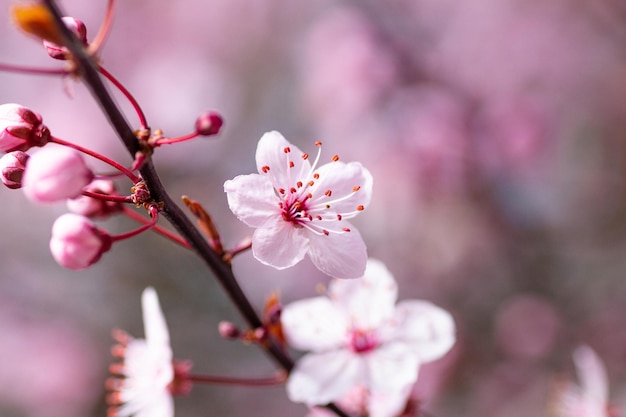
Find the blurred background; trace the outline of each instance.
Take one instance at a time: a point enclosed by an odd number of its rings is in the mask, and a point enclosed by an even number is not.
[[[453,312],[458,326],[458,344],[443,360],[423,366],[415,394],[432,417],[545,417],[558,379],[575,377],[570,353],[581,344],[591,345],[608,367],[611,402],[626,411],[626,7],[620,0],[378,0],[297,2],[282,0],[119,0],[113,27],[101,56],[102,64],[125,84],[140,102],[151,126],[172,137],[192,132],[196,116],[207,108],[219,110],[226,121],[220,136],[159,149],[154,160],[172,196],[189,195],[212,213],[228,247],[252,232],[229,212],[222,186],[225,179],[255,171],[254,150],[263,132],[277,129],[305,152],[313,152],[316,139],[324,142],[324,159],[338,153],[343,161],[358,160],[371,170],[375,180],[373,204],[354,221],[367,242],[370,255],[385,262],[400,284],[400,299],[426,298]],[[274,367],[257,348],[223,340],[216,334],[219,320],[243,323],[209,272],[195,256],[151,232],[115,245],[94,267],[79,273],[57,267],[47,248],[53,219],[67,211],[63,204],[37,207],[19,192],[1,188],[0,193],[0,414],[4,417],[80,417],[105,415],[104,393],[113,326],[143,337],[139,299],[143,289],[151,284],[158,292],[170,329],[175,357],[193,360],[195,373],[256,377],[270,375]],[[72,78],[0,73],[0,103],[18,102],[40,113],[55,136],[85,145],[127,164],[131,161],[85,88]],[[288,402],[283,387],[263,388],[196,386],[189,397],[176,399],[176,416],[305,416],[306,407]],[[329,281],[306,260],[288,271],[278,271],[260,264],[248,252],[235,259],[234,269],[258,309],[271,291],[279,290],[284,303],[315,295],[317,285]],[[19,33],[10,20],[7,0],[0,11],[0,62],[57,69],[63,64],[49,58],[38,42]],[[104,16],[105,1],[64,0],[59,3],[67,14],[85,21],[91,40]],[[116,217],[100,224],[115,234],[135,227],[132,221]],[[138,119],[123,98],[116,97],[135,127]]]

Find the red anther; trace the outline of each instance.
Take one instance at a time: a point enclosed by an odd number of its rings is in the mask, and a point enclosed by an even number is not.
[[[337,218],[340,222],[342,219],[342,215],[341,214],[337,214]]]
[[[310,221],[314,220],[313,219],[312,215],[309,215],[307,216]]]
[[[111,374],[118,375],[124,375],[124,367],[123,363],[114,363],[109,365],[109,371]]]
[[[362,211],[366,208],[362,205],[360,205],[355,208],[359,211]]]
[[[326,190],[324,194],[329,197],[332,195],[332,191],[329,189],[327,190]]]
[[[322,146],[322,142],[320,141],[316,141],[315,144],[315,146],[319,147]]]
[[[307,160],[309,156],[309,154],[307,153],[303,153],[302,155],[302,159],[305,160]]]
[[[358,185],[357,185],[353,187],[353,192],[355,192],[359,191],[361,187]]]
[[[261,169],[263,173],[266,173],[270,171],[270,167],[267,165],[264,166],[263,165]]]
[[[286,147],[283,149],[284,153],[289,153],[291,151],[290,148],[291,147]]]
[[[294,163],[293,161],[289,161],[289,167],[292,168],[296,165]]]
[[[132,337],[127,333],[123,330],[115,328],[112,331],[112,338],[120,344],[125,345],[127,345],[132,339]]]
[[[324,235],[328,236],[330,234],[328,230],[324,229],[323,231]]]
[[[116,406],[122,404],[121,396],[119,392],[111,392],[106,395],[105,402],[109,405]]]
[[[278,191],[280,194],[284,194],[286,190],[283,188],[279,188]],[[280,203],[281,205],[282,207],[282,203]]]
[[[295,193],[297,190],[293,187],[291,187],[290,190],[291,193]]]
[[[117,344],[111,347],[111,353],[114,357],[122,359],[124,357],[126,350],[126,346],[119,344]]]
[[[312,199],[310,198],[314,198],[313,197],[312,193],[308,193],[307,196],[307,198]]]
[[[308,184],[309,186],[313,186],[314,185],[314,181],[312,180],[308,182]]]
[[[296,184],[298,188],[301,188],[303,185],[304,184],[300,181],[299,180]]]
[[[318,173],[314,173],[313,176],[314,179],[319,179],[319,177],[320,177]]]
[[[334,155],[331,159],[334,163],[335,162],[339,160],[339,156],[338,155]]]
[[[350,229],[346,227],[342,229],[342,230],[346,232],[350,232]]]
[[[317,215],[316,218],[321,221],[322,220],[322,216],[321,215]]]

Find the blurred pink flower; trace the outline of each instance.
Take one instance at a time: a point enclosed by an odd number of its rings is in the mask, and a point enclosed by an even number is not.
[[[85,46],[87,45],[87,30],[85,24],[81,21],[72,17],[63,17],[62,20],[65,25],[72,31]],[[45,40],[44,39],[43,44],[49,56],[55,59],[63,60],[67,59],[69,52],[66,47],[61,46],[49,41]]]
[[[25,151],[34,146],[43,146],[50,140],[50,132],[48,128],[42,124],[42,119],[40,115],[18,104],[10,103],[0,105],[0,151],[5,152],[9,152],[19,150]]]
[[[403,410],[410,395],[410,387],[417,381],[419,365],[438,359],[450,350],[455,341],[455,326],[451,315],[446,311],[426,301],[418,300],[407,300],[395,305],[397,294],[397,283],[382,262],[370,258],[364,276],[357,280],[335,280],[330,283],[328,297],[319,297],[298,301],[286,306],[282,314],[283,329],[290,345],[298,349],[312,351],[297,362],[288,380],[287,387],[288,396],[293,401],[316,405],[340,400],[356,386],[363,385],[368,391],[368,412],[371,417],[389,417],[397,415]]]
[[[52,236],[49,244],[52,255],[59,265],[69,269],[78,270],[85,269],[99,260],[103,253],[110,249],[112,242],[111,236],[105,231],[96,227],[90,220],[85,217],[72,213],[68,213],[59,217],[53,225],[52,232]]]
[[[114,392],[109,398],[110,409],[109,414],[119,417],[174,417],[174,405],[170,385],[174,379],[174,369],[167,325],[161,309],[156,291],[150,286],[143,291],[142,300],[145,339],[135,339],[120,330],[116,336],[121,345],[123,352],[123,361],[116,369],[116,373],[122,377],[113,377],[108,382],[109,386]]]
[[[579,385],[571,384],[567,385],[557,398],[555,414],[559,417],[613,417],[609,410],[608,401],[609,395],[608,378],[606,373],[606,369],[601,360],[591,348],[587,346],[581,346],[574,351],[573,359],[579,381]]]
[[[35,202],[46,203],[77,197],[85,186],[91,182],[94,177],[93,173],[87,166],[81,152],[65,147],[44,148],[30,157],[26,169],[23,179],[23,190],[27,197]]]
[[[309,163],[308,156],[286,140],[279,132],[273,131],[265,134],[259,141],[256,153],[256,161],[259,174],[241,175],[225,182],[224,186],[230,208],[239,219],[248,225],[256,228],[252,238],[252,249],[255,258],[261,262],[279,269],[290,267],[301,261],[307,253],[317,268],[324,273],[339,278],[355,278],[363,275],[367,258],[366,247],[358,231],[346,220],[355,216],[370,203],[373,181],[370,172],[358,162],[342,163],[336,155],[331,163],[317,167],[321,148],[313,164]]]
[[[95,198],[83,195],[81,195],[75,198],[67,200],[66,204],[68,209],[73,213],[92,218],[97,217],[106,217],[123,209],[122,203]],[[118,195],[115,185],[111,180],[98,179],[93,181],[83,188],[84,190],[106,195]]]

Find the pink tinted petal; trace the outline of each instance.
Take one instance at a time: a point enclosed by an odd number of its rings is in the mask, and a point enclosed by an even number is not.
[[[169,354],[171,360],[171,353],[169,333],[165,319],[159,303],[157,294],[154,288],[148,287],[143,291],[141,301],[143,313],[144,329],[146,340],[151,349],[157,349]]]
[[[398,326],[394,329],[395,339],[403,341],[410,345],[419,356],[421,362],[428,362],[438,359],[448,352],[454,344],[456,337],[455,325],[452,316],[445,310],[427,301],[413,300],[408,300],[398,303],[395,313],[395,322]]]
[[[297,146],[290,144],[278,131],[272,131],[264,134],[259,141],[256,152],[256,163],[259,174],[263,175],[269,178],[274,187],[288,189],[296,184],[298,180],[303,180],[302,175],[307,173],[310,169],[310,165],[309,161],[302,158],[303,153]],[[293,167],[290,167],[290,162],[293,162]],[[284,152],[287,148],[290,152]]]
[[[341,224],[350,228],[349,232],[331,233],[328,235],[318,235],[310,232],[308,234],[310,241],[309,255],[312,261],[317,268],[324,273],[330,276],[338,278],[357,278],[363,276],[367,260],[367,252],[365,244],[358,230],[345,221]],[[328,226],[332,227],[330,221]]]
[[[227,194],[227,198],[230,209],[241,221],[252,227],[263,227],[269,220],[280,216],[280,211],[278,205],[279,201],[269,180],[257,174],[251,174],[249,175],[241,175],[225,182],[224,189]]]
[[[305,229],[294,227],[294,225],[281,219],[277,219],[273,223],[257,229],[252,236],[252,249],[254,257],[262,263],[280,269],[284,269],[293,266],[304,258],[309,246],[308,237],[302,232]]]
[[[405,409],[412,390],[412,383],[402,388],[393,391],[385,392],[375,392],[371,393],[368,404],[369,417],[394,417],[399,416],[401,412]]]
[[[586,346],[581,346],[576,349],[573,354],[573,358],[577,374],[581,389],[583,400],[587,405],[589,409],[601,410],[605,408],[608,402],[609,393],[608,392],[608,379],[605,367],[600,359],[590,347]]]
[[[406,386],[415,382],[418,376],[418,370],[420,363],[417,353],[413,350],[411,346],[401,342],[391,342],[383,345],[365,356],[368,370],[368,377],[370,391],[384,393],[397,391]]]
[[[284,307],[281,314],[281,321],[285,335],[289,344],[296,349],[304,350],[321,351],[330,349],[340,346],[348,333],[349,323],[342,310],[338,308],[326,297],[317,297],[294,302]]]
[[[334,280],[329,287],[329,296],[336,304],[340,305],[349,312],[350,316],[357,327],[364,329],[375,329],[393,316],[397,294],[397,285],[392,275],[381,261],[369,258],[363,278],[355,280]]]
[[[303,402],[309,405],[327,404],[329,402],[338,400],[342,397],[353,387],[364,380],[366,373],[365,364],[361,358],[345,350],[340,350],[322,353],[313,353],[306,355],[297,362],[287,381],[287,393],[290,400],[296,402]]]
[[[332,211],[341,214],[347,218],[352,217],[358,213],[357,206],[361,206],[367,207],[371,201],[373,180],[369,171],[357,162],[344,163],[340,161],[325,164],[314,171],[319,174],[319,178],[311,188],[311,191],[315,196],[311,204],[320,204],[324,205],[329,204]],[[331,191],[330,197],[325,194],[327,190]]]

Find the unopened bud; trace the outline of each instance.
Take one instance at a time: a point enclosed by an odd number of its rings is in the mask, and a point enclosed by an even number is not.
[[[231,322],[223,321],[219,323],[218,328],[219,334],[223,337],[227,339],[235,339],[240,336],[241,332],[237,326]]]
[[[5,152],[10,152],[18,150],[25,151],[32,147],[45,145],[50,140],[50,132],[48,128],[42,124],[42,117],[38,114],[19,104],[9,103],[0,105],[0,151]]]
[[[54,147],[52,148],[45,148],[30,157],[26,169],[23,179],[23,189],[27,197],[33,201],[43,203],[54,202],[76,197],[81,194],[82,189],[92,181],[94,174],[87,166],[81,153],[73,149],[62,147]]]
[[[99,260],[102,255],[111,248],[112,242],[111,236],[105,231],[96,227],[90,220],[82,216],[70,212],[59,217],[53,225],[50,246],[51,253],[58,264],[68,269],[77,270],[85,269]]]
[[[6,154],[0,158],[0,178],[3,184],[7,187],[13,189],[21,188],[22,184],[22,178],[25,170],[25,166],[28,159],[29,155],[22,151],[15,151]]]
[[[62,20],[66,27],[68,27],[78,38],[83,45],[87,46],[87,32],[85,24],[81,21],[72,17],[63,17]],[[70,54],[69,50],[65,47],[44,39],[43,44],[49,56],[55,59],[66,60]]]
[[[68,199],[66,204],[69,210],[74,213],[91,218],[104,218],[110,215],[118,212],[123,209],[122,203],[115,201],[110,201],[103,199],[95,198],[83,195],[74,198]],[[118,195],[115,185],[112,180],[94,180],[82,189],[82,190],[104,195]]]
[[[209,136],[217,134],[220,130],[223,124],[223,119],[217,112],[213,111],[206,111],[199,116],[196,120],[195,129],[198,134],[204,136]]]

